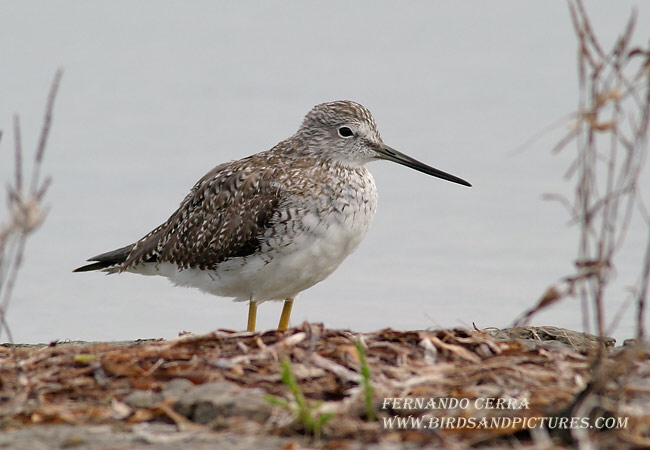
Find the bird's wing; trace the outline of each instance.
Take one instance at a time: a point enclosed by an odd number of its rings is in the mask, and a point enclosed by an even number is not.
[[[166,222],[138,241],[120,268],[120,272],[143,262],[171,262],[182,268],[193,268],[208,269],[229,258],[246,256],[255,253],[261,245],[260,239],[270,224],[281,198],[281,187],[272,181],[272,168],[254,170],[248,158],[246,159],[217,166],[197,183],[181,204],[179,208]]]

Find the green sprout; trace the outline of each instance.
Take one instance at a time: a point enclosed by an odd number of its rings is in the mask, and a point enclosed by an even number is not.
[[[373,396],[374,390],[371,384],[371,373],[363,346],[360,340],[356,340],[355,344],[359,357],[361,376],[361,384],[364,391],[364,395],[366,414],[367,421],[375,421],[376,419],[373,406]]]
[[[265,395],[266,400],[273,405],[278,406],[292,413],[303,425],[307,432],[318,438],[322,427],[334,416],[334,413],[327,413],[315,415],[315,411],[323,402],[315,402],[308,404],[291,370],[291,362],[285,357],[281,363],[281,379],[283,383],[288,389],[292,396],[294,401],[293,403],[283,398],[271,395]]]

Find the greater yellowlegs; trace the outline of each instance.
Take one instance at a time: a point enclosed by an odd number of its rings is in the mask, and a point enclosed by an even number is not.
[[[430,175],[470,187],[467,181],[424,164],[384,144],[371,114],[364,106],[348,100],[319,104],[309,112],[297,132],[268,151],[217,166],[200,179],[167,221],[133,244],[90,258],[92,263],[74,270],[78,272],[100,270],[108,273],[125,272],[165,276],[177,285],[195,287],[205,292],[249,302],[248,330],[255,330],[257,304],[269,300],[285,300],[278,329],[287,329],[294,300],[298,294],[328,277],[358,245],[368,230],[376,209],[377,193],[374,180],[364,164],[379,159],[392,161]]]

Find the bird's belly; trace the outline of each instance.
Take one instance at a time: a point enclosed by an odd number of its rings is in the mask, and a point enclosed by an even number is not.
[[[357,247],[367,232],[368,227],[348,227],[344,224],[336,223],[303,232],[294,238],[291,243],[277,251],[271,260],[262,260],[260,266],[258,261],[251,266],[255,272],[251,285],[255,287],[251,297],[258,300],[293,298],[300,292],[307,289],[328,277]]]
[[[198,288],[203,291],[225,297],[234,297],[236,301],[246,301],[251,299],[261,302],[268,300],[278,300],[295,297],[300,292],[327,278],[341,263],[350,254],[356,249],[368,230],[374,211],[374,203],[366,209],[359,210],[349,216],[343,215],[322,218],[313,213],[305,214],[301,220],[301,225],[288,235],[281,234],[278,238],[269,240],[257,253],[244,257],[232,258],[221,263],[213,270],[201,270],[194,268],[179,270],[175,265],[168,263],[158,263],[155,268],[151,267],[146,274],[165,276],[178,285]]]

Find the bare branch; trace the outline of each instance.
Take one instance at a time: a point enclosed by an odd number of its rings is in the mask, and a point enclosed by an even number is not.
[[[7,186],[9,218],[9,222],[0,226],[0,336],[4,330],[10,342],[13,342],[13,337],[7,321],[6,313],[19,271],[23,263],[24,251],[28,237],[32,233],[41,225],[46,215],[46,209],[42,206],[42,201],[51,182],[51,178],[47,177],[42,183],[40,179],[40,171],[48,135],[51,125],[54,102],[62,74],[61,70],[56,72],[48,98],[44,121],[41,131],[39,143],[34,156],[34,164],[31,173],[29,190],[25,191],[23,179],[24,175],[20,122],[18,115],[14,116],[15,167],[14,184]]]
[[[19,192],[22,191],[22,148],[20,128],[20,121],[18,115],[14,115],[14,132],[15,150],[14,154],[15,158],[15,187]]]
[[[582,305],[584,328],[589,330],[593,321],[600,336],[604,337],[606,320],[604,310],[605,293],[612,275],[615,271],[615,258],[622,247],[635,212],[648,223],[648,211],[638,191],[640,178],[647,155],[647,136],[650,117],[650,50],[636,48],[630,49],[637,11],[632,13],[621,36],[616,40],[610,52],[604,51],[595,34],[581,0],[568,0],[569,10],[578,42],[578,73],[579,91],[575,125],[552,149],[553,153],[575,149],[575,157],[564,176],[575,183],[573,199],[558,195],[546,195],[545,198],[559,201],[571,215],[571,223],[579,226],[580,235],[577,254],[576,274],[567,276],[548,290],[536,307],[529,310],[521,318],[527,320],[548,304],[549,292],[554,301],[570,296],[579,296]],[[638,295],[637,336],[642,336],[649,274],[648,262],[644,267],[635,291]],[[638,55],[643,57],[640,68],[632,67],[638,65]],[[650,237],[645,261],[650,257]]]
[[[37,186],[39,181],[40,167],[43,157],[47,140],[51,126],[52,116],[52,112],[54,107],[54,103],[63,73],[62,69],[59,69],[55,74],[48,97],[45,116],[37,149],[35,155],[35,164],[30,191],[33,193],[37,191]]]

